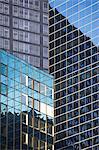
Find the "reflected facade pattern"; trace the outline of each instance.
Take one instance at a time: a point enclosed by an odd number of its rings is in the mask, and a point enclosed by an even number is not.
[[[32,67],[24,62],[25,61],[22,61],[18,58],[2,50],[1,52],[0,50],[0,149],[3,150],[54,150],[53,143],[54,130],[53,125],[53,92],[53,77],[50,75],[39,70],[39,69]]]
[[[46,0],[0,0],[0,48],[11,51],[15,55],[36,67],[46,71],[48,70],[48,1]]]
[[[99,1],[97,0],[49,0],[49,70],[51,74],[55,77],[55,95],[54,93],[55,99],[54,103],[55,123],[55,150],[99,150],[99,88],[98,84],[99,80],[99,75],[98,77],[99,72],[98,68],[99,62],[99,44],[98,46],[99,40],[98,17],[99,11],[98,7],[99,5]]]

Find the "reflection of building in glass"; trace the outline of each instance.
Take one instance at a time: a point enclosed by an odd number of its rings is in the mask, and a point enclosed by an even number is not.
[[[98,110],[99,104],[99,99],[98,95],[99,89],[98,84],[98,73],[99,75],[98,66],[99,57],[98,54],[98,48],[93,41],[89,35],[89,37],[74,25],[72,19],[72,23],[70,23],[70,18],[72,15],[70,11],[74,10],[75,6],[79,8],[80,4],[75,0],[65,1],[62,5],[62,1],[52,0],[50,0],[50,6],[57,8],[55,9],[51,7],[49,9],[49,32],[50,36],[49,37],[50,41],[49,46],[49,62],[50,66],[49,68],[50,72],[55,78],[55,111],[54,109],[55,115],[55,150],[98,150],[99,148],[99,109]],[[92,5],[93,6],[99,1],[95,0],[90,0],[95,2],[91,5],[83,10],[79,10],[78,15],[81,15],[79,11],[85,12],[85,17],[83,13],[82,15],[86,18],[86,9],[90,8],[93,9]],[[75,16],[74,20],[81,24],[80,20],[82,19],[81,17],[77,19]],[[91,16],[95,15],[96,12],[92,12]],[[83,5],[87,7],[88,3],[86,4],[86,0],[85,1],[85,5]],[[67,12],[67,16],[62,16]],[[96,34],[95,38],[99,41]],[[94,30],[91,28],[91,34]],[[92,26],[92,22],[90,22],[91,27]],[[66,6],[68,9],[63,8]],[[73,5],[73,2],[77,4]],[[87,30],[90,30],[88,27]],[[93,20],[97,23],[97,21]],[[86,23],[85,26],[86,28]]]
[[[11,149],[24,150],[53,150],[53,138],[54,134],[53,121],[53,113],[54,115],[53,108],[53,78],[51,75],[47,74],[40,70],[30,66],[16,57],[4,51],[0,51],[0,149],[4,150],[6,149],[13,150]]]
[[[47,0],[2,0],[4,1],[0,1],[0,48],[4,48],[2,49],[13,51],[13,55],[14,54],[24,60],[30,64],[39,68],[43,70],[48,70],[48,9]]]

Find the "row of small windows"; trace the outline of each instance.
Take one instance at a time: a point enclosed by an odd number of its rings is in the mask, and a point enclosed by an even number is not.
[[[79,148],[84,149],[85,148],[89,147],[93,145],[93,146],[97,144],[98,144],[99,137],[98,139],[98,137],[94,137],[93,139],[86,140],[82,142],[80,142],[80,147],[79,146],[79,144],[75,144],[75,145],[74,144],[74,143],[79,142],[79,136],[78,135],[74,136],[70,138],[63,140],[60,141],[55,144],[55,148],[58,150],[60,149],[58,148],[65,147],[72,150],[72,149],[77,150],[79,150]],[[72,145],[74,145],[75,146],[71,146]],[[98,148],[98,146],[95,147]],[[94,149],[97,150],[99,149]],[[64,132],[63,134],[65,134]]]
[[[13,32],[13,38],[16,40],[20,39],[18,40],[28,42],[39,44],[40,44],[40,35],[26,32],[17,30],[14,29]]]
[[[92,130],[90,130],[81,134],[81,133],[79,133],[79,129],[79,127],[74,127],[74,128],[67,130],[65,134],[67,135],[65,136],[71,136],[75,134],[78,134],[78,132],[80,135],[80,139],[83,140],[87,138],[92,137],[92,134],[94,136],[98,135],[98,128],[96,128]],[[61,129],[58,128],[61,126],[57,126],[56,128],[57,132]],[[61,134],[61,133],[60,132],[60,134]]]
[[[78,89],[78,85],[76,85],[67,89],[68,90],[64,89],[64,90],[59,92],[55,94],[55,100],[60,99],[58,98],[65,97],[67,95],[72,95],[70,94],[78,92],[79,91],[79,94],[80,98],[82,98],[91,94],[92,91],[94,93],[98,91],[98,85],[97,84],[91,87],[86,87],[85,89],[81,89],[80,91]],[[90,86],[91,86],[91,85],[90,84]]]
[[[40,9],[40,1],[36,0],[33,1],[29,0],[23,1],[25,0],[21,0],[17,1],[19,0],[14,0],[13,3],[13,4],[25,7],[29,8],[28,7],[32,9],[35,8],[36,9]]]
[[[14,18],[13,19],[13,26],[14,28],[18,28],[24,30],[25,30],[33,32],[40,33],[40,24],[38,23],[25,20]]]
[[[60,56],[63,58],[62,60],[66,59],[66,56],[64,55],[65,54],[55,57],[55,61],[53,63],[53,59],[50,60],[50,64],[54,63],[55,62],[59,64],[55,64],[55,68],[57,68],[54,70],[58,70],[62,68],[60,66],[65,69],[66,66],[70,66],[71,67],[67,67],[67,74],[73,72],[71,71],[75,71],[84,67],[87,67],[85,66],[92,64],[90,63],[94,63],[98,61],[98,55],[95,55],[91,57],[85,58],[87,57],[83,57],[83,53],[79,54],[81,55],[76,55],[71,58],[68,59],[63,62],[64,61],[60,62],[61,60]],[[58,63],[59,62],[61,63]]]
[[[62,53],[61,54],[54,57],[53,57],[55,52],[54,51],[50,51],[49,54],[52,58],[49,60],[51,66],[52,65],[55,63],[59,63],[57,64],[60,65],[59,62],[62,63],[59,61],[63,61],[65,58],[66,60],[65,61],[67,61],[67,65],[71,65],[70,64],[78,62],[78,61],[86,59],[86,61],[89,61],[85,63],[87,63],[91,60],[88,59],[90,59],[94,62],[93,63],[98,60],[98,55],[94,55],[95,54],[99,51],[98,50],[96,47],[91,48],[93,49],[89,49],[85,51],[79,53],[79,56],[78,53],[78,48],[75,48],[72,50],[67,51],[67,54],[66,52]],[[90,57],[92,54],[93,56],[92,55],[92,60]],[[59,48],[59,52],[58,55],[60,53],[60,49]],[[86,58],[87,56],[87,60]],[[84,62],[83,63],[84,65]]]
[[[23,11],[27,11],[23,14],[19,10],[17,10],[17,13],[15,9],[14,11],[14,15],[17,16],[18,16],[19,11],[20,12],[21,14],[20,13],[19,16],[20,17],[34,21],[38,21],[36,22],[40,21],[40,13],[39,12],[35,12],[30,10],[30,12],[27,12],[28,11],[26,10]],[[0,24],[5,25],[7,25],[8,27],[9,23],[9,17],[8,16],[0,15],[0,22],[1,20]],[[43,23],[48,23],[48,17],[45,13],[45,15],[43,15]],[[15,21],[15,18],[13,24],[14,22],[14,26],[17,26],[18,21],[17,17]],[[26,25],[30,22],[24,21],[25,23],[26,28],[28,26]],[[21,24],[19,21],[20,25],[21,27]],[[18,9],[18,6],[17,8]]]
[[[23,18],[28,19],[30,20],[39,22],[40,20],[40,12],[35,11],[27,9],[21,8],[22,7],[13,6],[13,14],[14,16]]]
[[[90,131],[92,134],[92,130],[85,132],[81,134],[80,132],[82,132],[86,130],[82,130],[82,126],[84,125],[81,125],[81,131],[79,127],[79,126],[71,128],[71,129],[66,130],[66,136],[70,136],[76,134],[80,134],[81,136],[82,141],[83,140],[85,140],[83,139],[87,137],[83,137],[84,133],[86,135],[88,132],[90,135]],[[67,128],[66,125],[67,127],[66,123],[62,123],[62,124],[55,126],[55,133],[59,132],[60,131],[65,130]],[[98,131],[97,128],[94,128],[93,131],[93,136],[98,135]],[[86,126],[87,128],[87,123]],[[94,121],[95,121],[95,120],[94,119]]]
[[[55,108],[57,108],[66,104],[67,103],[71,103],[79,99],[78,97],[78,93],[76,93],[67,97],[65,97],[59,100],[55,99],[58,101],[55,101]],[[94,102],[98,100],[98,93],[92,95],[90,96],[85,97],[87,98],[83,97],[85,98],[80,98],[79,102],[79,106],[83,106],[87,104],[91,103],[92,100]],[[68,108],[68,110],[71,110],[71,105],[74,105],[72,103]],[[73,108],[76,108],[78,107],[75,102],[75,107],[73,106]]]
[[[26,43],[24,43],[17,41],[13,41],[13,50],[19,52],[26,53],[28,54],[26,55],[31,54],[31,56],[27,56],[30,57],[31,60],[32,55],[37,56],[40,56],[40,46],[39,45],[35,45]],[[49,58],[48,57],[48,48],[47,47],[43,47],[43,57]],[[39,60],[37,58],[37,60],[39,64]]]
[[[70,131],[73,127],[74,128],[80,125],[80,131],[78,132],[82,132],[88,130],[92,128],[98,127],[99,119],[98,121],[97,116],[99,112],[95,112],[97,111],[93,112],[93,119],[95,115],[95,119],[94,120],[90,120],[86,122],[82,122],[84,123],[82,125],[79,121],[79,118],[75,118],[74,120],[69,120],[71,121],[68,120],[66,124],[66,115],[62,115],[62,116],[56,118],[55,121],[56,126],[55,129],[57,128],[58,131],[54,130],[57,131],[55,133],[59,132],[60,130],[61,128],[61,130],[68,129],[68,131],[70,127]]]
[[[31,56],[27,54],[26,53],[27,50],[28,52],[33,49],[28,49],[28,50],[23,48],[23,49],[21,48],[17,49],[13,49],[16,50],[17,50],[17,52],[16,52],[14,51],[14,55],[21,59],[26,61],[27,63],[31,64],[36,67],[40,67],[41,63],[40,62],[40,57],[37,57],[40,55],[39,50],[38,48],[37,53],[35,52],[37,51],[32,51],[32,52],[28,54],[31,54]],[[47,58],[48,54],[47,51],[46,52],[45,51],[44,48],[43,51],[45,52],[44,54],[43,52],[43,57],[47,57],[45,58],[43,58],[43,67],[44,69],[48,69],[48,58],[47,60],[48,56]],[[24,52],[24,54],[22,54],[18,53],[19,50],[20,52]],[[46,51],[47,49],[48,48],[46,48],[45,47]],[[29,46],[31,47],[34,45]]]
[[[76,29],[74,31],[70,31],[69,33],[66,32],[66,28],[61,29],[61,30],[54,33],[54,28],[51,28],[52,31],[49,31],[51,30],[48,31],[53,33],[49,36],[50,42],[51,44],[52,41],[56,41],[55,45],[58,46],[57,40],[58,42],[58,39],[61,45],[64,41],[65,38],[67,42],[69,41],[73,41],[75,38],[76,42],[78,39],[79,45],[81,43],[85,43],[83,42],[90,40],[90,38],[85,36],[86,35],[82,35],[84,34]],[[93,33],[96,31],[94,30],[91,32]],[[90,41],[89,44],[90,46]]]
[[[77,87],[75,86],[79,86],[78,87],[80,90],[87,87],[92,85],[98,83],[98,77],[97,76],[92,78],[93,79],[85,80],[86,79],[91,77],[91,73],[90,71],[90,76],[88,75],[89,73],[88,71],[86,74],[86,77],[88,77],[83,79],[86,81],[81,80],[79,81],[84,81],[78,84],[78,85],[73,85],[77,83],[78,83],[78,76],[77,76],[72,79],[72,78],[68,80],[67,79],[67,84],[66,81],[61,83],[57,84],[55,88],[55,93],[60,90],[65,88],[69,86],[71,86],[75,88]],[[81,77],[81,76],[80,75],[80,77]],[[87,73],[88,73],[88,74],[87,74]]]
[[[66,116],[67,116],[68,119],[73,119],[75,117],[79,116],[81,114],[82,115],[91,111],[91,109],[94,110],[98,109],[98,102],[97,102],[90,104],[91,103],[91,99],[89,103],[88,101],[83,108],[80,104],[80,102],[83,102],[81,101],[77,101],[67,105],[61,107],[56,109],[55,112],[55,116],[57,116],[62,114],[66,115],[64,113],[69,112]],[[93,118],[92,116],[94,115],[94,119],[96,117],[98,116],[98,111],[97,111],[93,113],[93,115],[88,115],[88,118],[87,115],[82,117],[81,118],[81,123],[85,121],[85,117],[87,122],[89,120],[92,118]],[[76,108],[80,108],[80,112],[79,109]],[[87,99],[82,99],[85,100]],[[72,111],[73,109],[73,113]],[[88,105],[89,104],[91,105]]]
[[[17,1],[19,0],[14,0],[13,3],[13,4],[18,5],[23,7],[27,7],[27,8],[40,10],[40,0],[33,0],[35,1],[31,0],[29,0],[23,1],[25,0],[21,0]],[[48,11],[48,3],[46,2],[41,3],[43,4],[43,11],[46,11],[44,12]]]
[[[92,71],[88,69],[91,69],[91,66],[86,67],[79,70],[79,72],[77,71],[70,73],[71,74],[65,74],[63,75],[65,76],[60,76],[60,73],[62,73],[63,74],[65,72],[66,73],[66,69],[67,68],[63,69],[63,73],[62,71],[62,70],[59,72],[57,72],[57,77],[59,77],[55,79],[55,85],[59,83],[60,82],[66,81],[66,78],[70,80],[72,79],[70,78],[74,78],[79,75],[77,74],[80,73],[79,76],[80,74],[80,81],[82,81],[86,79],[92,77],[90,76],[94,76],[98,74],[98,70],[97,66],[98,68],[98,63],[94,63],[93,65],[92,63],[92,68],[96,68],[94,69],[92,69]],[[83,73],[84,71],[85,73],[86,74]],[[72,81],[75,82],[77,81]]]
[[[96,68],[91,71],[90,69],[89,71],[90,67],[89,69],[86,67],[83,69],[83,68],[79,71],[78,70],[78,64],[75,64],[75,66],[74,64],[72,68],[72,66],[67,68],[68,69],[64,68],[64,69],[59,71],[55,73],[55,79],[58,79],[63,76],[66,77],[66,75],[68,79],[69,78],[76,76],[75,75],[77,76],[79,72],[80,73],[79,75],[80,79],[80,81],[82,81],[86,79],[90,78],[90,77],[95,75],[99,73],[98,72],[97,68]],[[72,84],[71,81],[73,79],[70,79],[69,83],[70,81],[70,86]],[[85,71],[84,70],[89,70],[84,73],[86,74],[82,73],[83,71]],[[73,81],[74,84],[76,81]],[[70,73],[73,72],[72,74]]]
[[[14,29],[13,32],[13,37],[16,41],[17,40],[33,43],[36,44],[40,44],[40,35],[35,33],[31,33],[23,31],[19,30],[21,31],[17,30]],[[43,45],[48,47],[48,36],[43,36]],[[40,30],[40,28],[38,28],[38,33]],[[34,28],[35,28],[35,27],[34,26]],[[45,34],[45,31],[44,32]]]
[[[98,15],[97,16],[98,10],[96,13],[92,14],[92,15],[93,20],[89,19],[88,21],[85,20],[91,17],[91,16],[85,17],[87,18],[82,18],[80,21],[79,18],[76,22],[75,20],[75,23],[73,18],[73,21],[70,23],[74,24],[74,25],[70,25],[69,20],[70,19],[66,20],[65,16],[64,19],[65,20],[58,22],[60,21],[56,20],[56,16],[55,18],[51,18],[49,21],[50,29],[49,27],[50,34],[54,32],[54,31],[59,33],[60,31],[58,30],[65,31],[63,32],[68,33],[77,29],[75,26],[73,26],[77,23],[79,22],[77,21],[79,20],[80,25],[80,29],[79,27],[80,30],[77,31],[79,31],[79,35],[83,33],[81,31],[87,32],[85,33],[91,32],[90,22],[91,23],[93,21],[92,27],[94,27],[94,23],[97,23]],[[88,30],[84,30],[84,26],[85,28],[88,27],[90,28]],[[81,21],[86,21],[86,24],[82,24],[84,23]],[[54,24],[55,28],[53,26]],[[70,18],[71,19],[73,16]]]
[[[86,40],[82,40],[82,38],[80,41],[80,37],[75,38],[75,40],[73,37],[73,41],[71,38],[71,40],[66,38],[66,34],[64,37],[62,37],[59,39],[55,41],[52,41],[49,45],[51,50],[52,49],[55,47],[61,47],[59,46],[65,43],[66,45],[66,49],[71,49],[69,48],[76,47],[79,43],[79,51],[82,51],[87,49],[91,47],[92,46],[94,46],[92,42],[90,41],[87,42]]]

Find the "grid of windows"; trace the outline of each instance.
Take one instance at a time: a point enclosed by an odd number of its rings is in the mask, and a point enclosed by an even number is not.
[[[48,2],[47,0],[12,0],[8,1],[6,0],[4,1],[0,1],[0,48],[2,48],[6,50],[13,51],[13,54],[24,60],[30,64],[44,70],[48,71],[48,65],[46,68],[43,64],[43,57],[45,60],[45,56],[43,53],[43,49],[46,49],[47,51],[46,53],[48,53]],[[35,57],[38,58],[34,61],[33,61]],[[38,55],[37,51],[40,51],[39,55]],[[36,46],[36,49],[33,48]],[[21,47],[20,49],[20,45],[21,43]],[[31,54],[31,59],[30,57]],[[26,52],[25,50],[26,48]],[[37,56],[36,54],[37,52]],[[38,60],[38,64],[37,62]]]
[[[54,150],[53,141],[54,133],[54,129],[53,125],[54,125],[53,119],[54,121],[53,99],[53,78],[52,76],[29,65],[22,61],[16,57],[4,51],[0,51],[0,121],[0,149],[4,150],[5,149],[10,149],[8,150],[17,149],[32,150],[37,149],[42,150],[40,149],[47,150]]]
[[[99,44],[98,35],[99,31],[98,24],[98,7],[99,3],[98,0],[83,0],[85,1],[77,0],[59,0],[61,1],[53,0],[49,0],[50,5],[49,6],[49,66],[49,70],[51,74],[55,76],[55,95],[54,93],[55,99],[54,106],[55,106],[54,110],[55,118],[55,149],[58,150],[68,149],[71,150],[82,150],[80,149],[89,150],[98,150],[99,146],[99,113],[99,84],[98,86],[99,78],[98,76],[99,72],[98,67],[99,57],[98,53],[99,49]]]

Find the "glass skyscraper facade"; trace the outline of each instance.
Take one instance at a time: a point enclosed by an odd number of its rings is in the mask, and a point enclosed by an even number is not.
[[[54,132],[53,123],[53,113],[54,115],[53,108],[53,77],[50,75],[34,67],[32,67],[23,61],[22,61],[18,58],[2,50],[0,52],[0,150],[54,150],[53,141]]]
[[[3,49],[11,51],[13,54],[24,60],[30,64],[31,64],[34,66],[43,70],[48,70],[48,0],[0,0],[0,48]]]
[[[54,102],[55,126],[55,150],[99,150],[99,84],[98,86],[99,78],[99,68],[98,70],[99,64],[99,19],[98,21],[99,15],[99,0],[49,0],[49,71],[55,78],[55,92],[54,96],[55,98]]]

